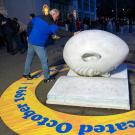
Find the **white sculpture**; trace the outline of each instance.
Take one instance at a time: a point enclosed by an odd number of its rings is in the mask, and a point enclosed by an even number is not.
[[[121,64],[125,59],[127,56],[129,52],[129,49],[126,43],[118,37],[115,35],[108,32],[103,31],[99,30],[89,30],[81,32],[80,33],[72,37],[67,43],[64,49],[63,55],[65,61],[71,69],[72,70],[78,74],[82,76],[90,76],[103,75],[111,71]]]
[[[121,109],[130,110],[129,89],[128,84],[127,65],[120,65],[125,59],[128,54],[129,49],[126,43],[118,37],[113,34],[104,31],[96,30],[87,30],[89,31],[84,31],[76,35],[69,40],[66,45],[63,52],[64,58],[66,62],[71,69],[67,75],[59,78],[55,84],[49,92],[47,96],[47,104],[53,104],[68,105],[75,106],[91,107],[100,108],[108,108]],[[111,71],[112,71],[109,77],[91,77],[98,75],[103,76]]]

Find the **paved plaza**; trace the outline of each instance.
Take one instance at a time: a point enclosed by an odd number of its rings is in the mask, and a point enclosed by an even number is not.
[[[23,73],[25,59],[26,57],[26,52],[25,54],[21,54],[19,53],[13,56],[10,55],[6,53],[6,49],[4,46],[0,51],[0,96],[5,91],[7,87],[17,80],[20,79]],[[81,107],[62,106],[56,105],[47,105],[48,107],[57,111],[58,111],[71,114],[87,116],[93,115],[94,116],[100,115],[98,116],[117,114],[125,112],[124,110],[104,109],[87,108]],[[68,38],[64,39],[64,38],[59,41],[56,41],[55,45],[51,45],[47,47],[49,66],[55,65],[64,64],[63,55],[63,48]],[[123,34],[116,34],[119,36],[128,43],[130,49],[130,53],[126,61],[133,63],[135,63],[135,33],[127,33]],[[45,100],[46,102],[46,96],[48,92],[55,82],[53,82],[46,84],[43,82],[41,82],[36,91],[36,95],[38,99],[42,104],[46,105]],[[131,109],[134,110],[135,108],[135,72],[133,71],[129,71],[129,77],[130,93],[131,105]],[[16,133],[12,132],[0,119],[0,135],[16,135]],[[41,67],[38,59],[36,55],[32,66],[32,72],[39,70]],[[65,75],[66,75],[67,72],[63,72],[59,74],[58,73],[57,78],[60,76]]]

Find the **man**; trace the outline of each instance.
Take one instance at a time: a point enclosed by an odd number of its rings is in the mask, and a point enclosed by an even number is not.
[[[2,28],[3,32],[4,35],[7,42],[6,48],[7,46],[7,52],[13,55],[16,54],[16,53],[13,47],[13,37],[14,33],[12,27],[12,20],[10,18],[6,18],[5,21],[5,23],[4,23]]]
[[[3,26],[3,33],[7,42],[7,52],[11,54],[11,55],[15,55],[19,50],[21,52],[19,53],[24,53],[23,47],[23,43],[22,45],[20,38],[19,33],[20,26],[17,21],[17,18],[14,18],[13,20],[9,18],[8,17],[5,21],[4,25]],[[15,42],[17,46],[15,50],[14,48],[14,42]]]
[[[5,44],[5,40],[3,32],[3,28],[2,30],[3,26],[4,22],[5,24],[5,18],[0,12],[0,50]]]
[[[13,35],[12,39],[13,37],[13,41],[15,41],[17,45],[16,50],[17,53],[19,50],[22,55],[25,51],[25,47],[23,43],[21,42],[20,33],[20,25],[17,18],[13,18],[12,23]]]
[[[45,79],[44,81],[47,82],[51,81],[56,78],[50,76],[49,71],[47,60],[46,50],[44,48],[48,39],[51,34],[56,34],[56,32],[59,36],[68,34],[64,32],[59,30],[58,31],[58,27],[55,23],[55,22],[58,18],[60,13],[59,14],[59,10],[55,9],[52,9],[49,15],[45,15],[36,17],[31,21],[31,25],[29,25],[28,42],[28,51],[26,60],[25,64],[25,68],[23,77],[27,78],[28,79],[32,79],[31,75],[30,74],[30,67],[32,63],[32,60],[35,52],[37,54],[40,60],[42,67]],[[71,36],[74,34],[70,34]]]

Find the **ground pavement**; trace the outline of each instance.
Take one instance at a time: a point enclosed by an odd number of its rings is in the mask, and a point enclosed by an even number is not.
[[[8,86],[20,78],[21,78],[23,72],[26,53],[22,55],[23,54],[19,54],[19,53],[14,56],[12,56],[6,53],[6,49],[4,47],[1,51],[0,49],[0,96],[5,91]],[[47,106],[49,107],[56,110],[72,114],[87,115],[104,115],[120,113],[124,112],[125,111],[113,110],[107,110],[107,111],[103,109],[86,108],[74,107],[69,107],[50,105],[52,106]],[[55,46],[53,45],[47,47],[48,53],[49,65],[55,65],[59,64],[64,63],[62,55],[63,47],[67,39],[61,39],[61,41],[57,42]],[[125,33],[127,34],[118,34],[119,36],[125,40],[128,44],[130,49],[130,53],[127,59],[127,61],[129,61],[135,63],[135,33],[129,34]],[[45,85],[42,81],[41,83],[37,89],[36,92],[37,98],[44,104],[45,104],[46,96],[47,93],[54,83],[53,81],[52,83]],[[135,108],[135,100],[134,96],[135,92],[135,74],[134,72],[130,72],[130,82],[132,91],[131,92],[132,102],[132,106],[131,106],[134,111]],[[17,134],[12,131],[0,120],[0,135],[15,135]],[[32,66],[32,72],[39,70],[40,68],[41,67],[38,59],[36,55]],[[65,72],[60,74],[57,77],[61,76],[62,74],[66,74]]]

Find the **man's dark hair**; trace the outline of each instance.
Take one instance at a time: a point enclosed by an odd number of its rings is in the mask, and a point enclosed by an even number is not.
[[[36,16],[34,15],[36,14],[32,13],[31,12],[30,17],[34,18]]]
[[[13,18],[14,21],[18,21],[18,18]]]
[[[0,13],[0,17],[3,18],[4,18],[4,15]]]

